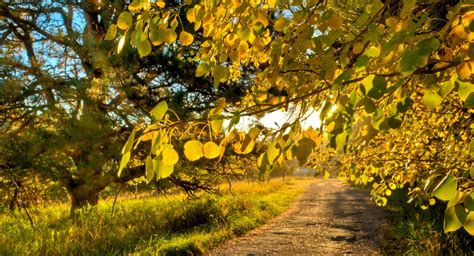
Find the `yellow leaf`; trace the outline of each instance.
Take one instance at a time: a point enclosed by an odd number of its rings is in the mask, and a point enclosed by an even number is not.
[[[195,22],[195,9],[193,8],[189,8],[191,9],[188,9],[186,13],[186,18],[187,16],[188,21],[192,23]]]
[[[164,8],[166,4],[165,3],[163,0],[159,0],[156,4],[159,8]]]
[[[113,25],[110,25],[108,29],[104,38],[104,40],[113,40],[115,38],[117,31],[117,26],[115,24],[111,24]]]
[[[133,21],[132,15],[129,12],[125,11],[121,13],[118,18],[117,23],[118,28],[125,30],[131,26]]]
[[[343,25],[343,21],[341,17],[334,15],[328,20],[327,24],[330,28],[334,29],[338,29]]]
[[[219,156],[220,154],[220,150],[219,146],[215,143],[211,141],[206,143],[202,146],[202,150],[205,158],[209,159],[213,159]]]
[[[229,78],[230,74],[228,70],[228,69],[221,65],[217,65],[213,68],[212,73],[214,79],[220,83],[226,82]]]
[[[202,63],[198,65],[196,69],[195,76],[197,77],[201,77],[207,74],[208,68],[206,64],[204,63]]]
[[[276,2],[278,1],[274,0],[268,0],[268,4],[269,8],[275,8],[276,6]]]
[[[131,152],[129,151],[124,154],[123,154],[120,164],[118,174],[119,178],[120,177],[123,169],[125,168],[129,161],[131,156]]]
[[[357,43],[353,46],[353,50],[352,50],[354,54],[359,54],[363,51],[364,47],[365,46],[361,43]]]
[[[164,149],[162,153],[163,160],[163,164],[166,165],[174,165],[178,162],[179,158],[179,156],[177,152],[172,148],[170,147],[168,147]]]
[[[120,153],[124,154],[131,151],[135,138],[136,131],[137,130],[133,129],[126,143],[122,149],[122,152]]]
[[[140,57],[144,57],[150,54],[152,50],[151,45],[148,39],[145,40],[140,42],[137,47]]]
[[[167,29],[163,31],[163,38],[165,42],[169,44],[170,43],[174,43],[172,42],[176,41],[177,36],[175,31],[171,29]]]
[[[186,46],[187,46],[191,45],[194,39],[193,35],[185,31],[182,31],[180,34],[179,39],[182,44]]]
[[[274,26],[275,30],[279,32],[283,32],[284,29],[287,23],[287,20],[283,17],[279,18],[276,22],[275,20]]]
[[[159,132],[154,131],[150,131],[145,133],[141,136],[141,141],[148,141],[152,139],[155,135],[155,134]]]
[[[190,140],[184,144],[184,153],[187,159],[191,161],[195,161],[200,159],[203,155],[202,150],[202,143],[197,140]]]
[[[145,161],[145,177],[148,183],[149,182],[153,179],[154,176],[153,161],[152,157],[149,155],[148,155]]]
[[[278,157],[280,153],[280,149],[276,147],[276,143],[273,143],[269,145],[267,152],[268,160],[270,164],[272,164],[274,160]]]
[[[117,47],[117,54],[120,54],[125,44],[125,40],[126,38],[124,34],[119,41]]]
[[[168,177],[173,173],[174,169],[174,165],[167,165],[165,164],[161,161],[157,161],[157,179],[163,179]]]
[[[223,119],[216,119],[211,121],[211,128],[213,132],[217,134],[221,132],[223,121]]]
[[[467,62],[463,62],[457,66],[456,69],[458,75],[462,80],[466,80],[470,78],[471,74],[471,69],[468,63]]]

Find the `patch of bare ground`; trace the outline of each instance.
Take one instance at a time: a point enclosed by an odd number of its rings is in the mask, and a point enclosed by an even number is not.
[[[228,241],[208,255],[339,255],[343,254],[372,255],[382,254],[382,231],[386,221],[386,213],[370,201],[368,192],[352,188],[336,179],[319,180],[309,185],[306,192],[295,203],[290,210],[261,227],[241,237]]]

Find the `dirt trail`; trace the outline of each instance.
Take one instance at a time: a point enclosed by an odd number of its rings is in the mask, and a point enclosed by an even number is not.
[[[290,210],[263,226],[242,237],[231,240],[210,253],[209,255],[331,255],[349,254],[368,255],[381,254],[381,231],[385,219],[385,215],[382,209],[378,208],[369,199],[368,193],[344,185],[336,179],[320,180],[308,186],[307,190],[293,206]]]

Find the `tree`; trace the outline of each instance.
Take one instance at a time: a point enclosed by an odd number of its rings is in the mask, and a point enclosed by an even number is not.
[[[375,176],[388,180],[396,179],[400,167],[416,176],[401,176],[402,183],[415,188],[421,184],[435,182],[425,188],[424,196],[432,194],[442,200],[457,199],[450,202],[446,212],[445,231],[452,231],[462,226],[474,235],[472,223],[474,216],[470,203],[473,179],[469,174],[472,169],[472,141],[472,115],[474,88],[472,76],[474,48],[474,22],[473,3],[469,1],[439,1],[435,4],[413,1],[271,1],[184,1],[173,9],[165,9],[169,3],[134,0],[120,15],[117,24],[109,27],[107,33],[110,40],[119,39],[116,50],[120,52],[126,43],[137,49],[141,57],[147,56],[151,49],[165,49],[170,45],[193,46],[191,61],[198,64],[195,77],[210,76],[215,87],[245,78],[250,84],[246,96],[237,104],[228,105],[217,103],[206,118],[176,122],[157,118],[142,132],[138,133],[137,141],[149,134],[168,134],[167,139],[172,141],[181,135],[173,132],[173,127],[181,125],[198,135],[184,145],[184,153],[189,161],[201,159],[207,150],[200,141],[216,144],[212,129],[207,133],[198,133],[224,119],[231,119],[228,131],[212,151],[222,157],[231,150],[239,154],[251,153],[261,143],[268,145],[258,158],[258,164],[262,175],[277,161],[289,160],[296,157],[301,165],[305,165],[319,142],[314,130],[305,131],[297,119],[282,126],[279,130],[260,136],[261,129],[254,129],[247,132],[230,131],[242,116],[253,116],[279,109],[296,108],[295,116],[302,118],[309,109],[318,109],[324,124],[320,133],[328,139],[330,147],[350,154],[345,169],[353,176],[363,171],[358,161],[367,156],[373,160]],[[403,144],[403,157],[395,164],[385,164],[392,154],[372,154],[383,146],[382,140],[389,140],[389,147]],[[159,163],[165,159],[162,141],[152,140],[149,158]],[[445,157],[461,156],[456,160],[457,169],[443,165],[445,160],[439,160],[439,149],[455,146],[455,152],[449,152]],[[433,131],[441,131],[436,118],[450,121],[444,139],[433,138]],[[405,142],[413,136],[427,145],[428,155],[412,154],[420,144]],[[435,178],[421,173],[429,166],[412,168],[411,161],[428,161],[430,168],[434,168]],[[374,188],[375,198],[384,201],[378,191],[387,181],[383,181]],[[159,174],[163,168],[150,162],[149,170]],[[126,166],[131,149],[123,152],[122,167]],[[242,70],[253,70],[250,78],[243,75]]]
[[[139,59],[134,48],[124,47],[120,55],[112,55],[114,43],[102,41],[108,27],[127,6],[122,1],[55,1],[36,3],[0,3],[0,59],[1,67],[0,90],[1,150],[10,153],[2,156],[2,176],[7,178],[7,173],[29,179],[38,176],[58,182],[68,191],[72,202],[71,212],[88,204],[97,204],[99,192],[114,182],[122,183],[145,174],[144,163],[137,158],[133,166],[124,170],[123,175],[117,177],[117,172],[121,149],[133,127],[150,119],[150,112],[157,103],[164,99],[173,108],[181,120],[198,117],[205,110],[213,107],[214,101],[223,95],[228,95],[228,101],[238,100],[246,86],[243,80],[231,88],[222,87],[214,91],[208,79],[193,77],[197,65],[187,61],[188,53],[178,51],[177,47],[169,46],[163,51],[153,51],[145,58]],[[173,183],[188,190],[210,188],[206,183],[213,174],[199,175],[200,179],[196,178],[198,166],[174,174],[169,178]],[[16,142],[25,137],[29,145],[24,152],[12,151]],[[20,157],[26,159],[17,162]]]

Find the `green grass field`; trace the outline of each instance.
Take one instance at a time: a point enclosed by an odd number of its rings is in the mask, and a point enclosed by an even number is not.
[[[291,179],[284,180],[279,179],[264,183],[237,182],[232,185],[232,193],[223,185],[221,195],[211,194],[202,194],[196,199],[191,199],[182,194],[170,196],[150,197],[138,199],[121,199],[116,203],[114,215],[111,214],[113,199],[100,202],[98,206],[85,210],[74,221],[68,218],[68,205],[58,204],[39,209],[33,213],[34,227],[29,224],[28,220],[17,212],[16,217],[11,214],[0,215],[0,255],[74,255],[78,254],[109,255],[121,255],[125,254],[140,255],[178,255],[201,254],[230,238],[242,234],[261,225],[273,217],[285,211],[304,188],[309,180]]]

